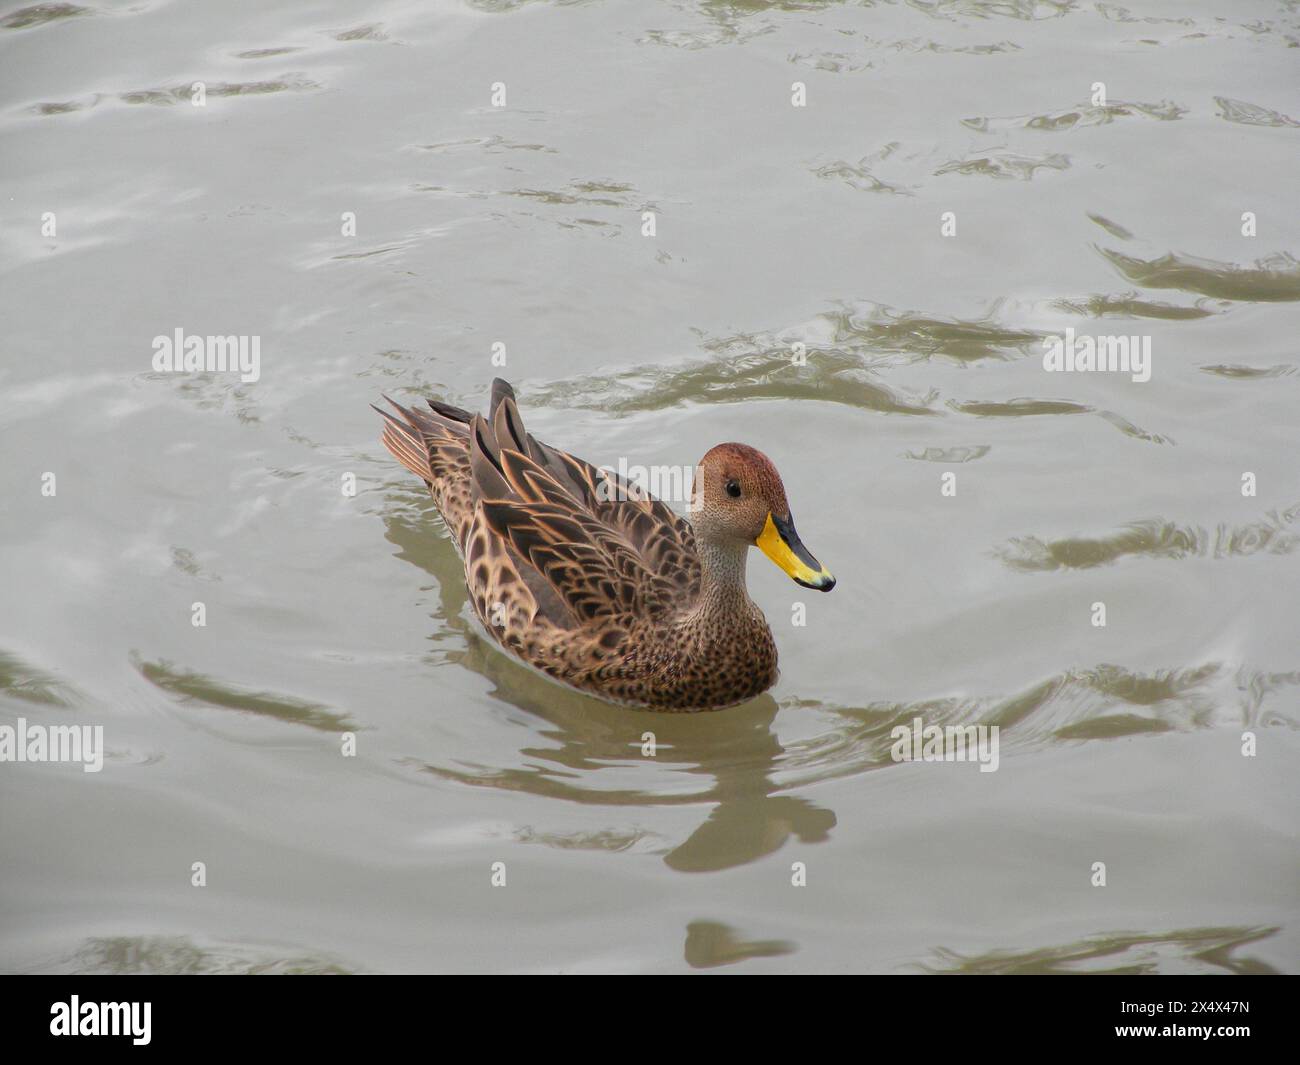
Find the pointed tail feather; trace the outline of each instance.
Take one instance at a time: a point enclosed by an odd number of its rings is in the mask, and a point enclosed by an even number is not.
[[[475,415],[471,425],[470,440],[470,468],[476,498],[501,499],[511,498],[512,494],[504,474],[499,453],[499,445],[487,421],[480,415]]]
[[[385,396],[386,400],[408,419],[403,420],[377,407],[371,406],[385,419],[382,442],[392,455],[407,469],[431,486],[434,478],[430,463],[428,445],[421,431],[409,418],[409,411]]]
[[[492,383],[488,418],[494,418],[498,408],[505,399],[515,400],[516,396],[511,385],[500,377],[494,379]]]
[[[472,419],[473,415],[468,411],[450,404],[430,398],[426,400],[430,408],[438,415],[452,422],[468,424]]]

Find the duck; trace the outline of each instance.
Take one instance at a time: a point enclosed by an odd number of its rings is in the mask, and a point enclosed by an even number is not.
[[[836,580],[803,545],[794,525],[781,476],[770,459],[755,447],[730,441],[709,449],[695,469],[684,518],[634,481],[537,440],[525,428],[512,385],[497,378],[484,416],[429,397],[426,410],[384,398],[393,410],[371,406],[384,418],[381,442],[402,466],[424,482],[462,560],[470,604],[483,628],[503,650],[557,682],[610,702],[660,712],[696,712],[737,706],[767,691],[779,678],[776,641],[762,611],[748,596],[745,577],[749,548],[756,547],[800,586],[829,593]]]

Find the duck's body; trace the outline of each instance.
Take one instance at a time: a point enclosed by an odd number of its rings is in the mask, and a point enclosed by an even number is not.
[[[487,631],[504,648],[562,683],[613,701],[668,711],[715,709],[745,701],[768,689],[777,678],[777,653],[770,627],[744,589],[746,549],[756,542],[799,582],[828,591],[834,581],[797,542],[777,473],[759,452],[740,444],[719,445],[701,462],[692,499],[695,526],[620,478],[540,442],[525,431],[509,384],[495,381],[488,419],[430,399],[431,413],[393,404],[398,416],[385,412],[384,444],[403,465],[425,481],[463,559],[471,603]],[[745,480],[752,498],[741,501],[740,481]]]

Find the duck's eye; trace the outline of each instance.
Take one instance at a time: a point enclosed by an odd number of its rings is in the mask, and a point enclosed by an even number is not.
[[[728,495],[734,498],[739,498],[741,495],[741,489],[737,481],[733,479],[726,482],[725,488]]]

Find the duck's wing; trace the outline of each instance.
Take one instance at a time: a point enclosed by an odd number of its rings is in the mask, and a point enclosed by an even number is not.
[[[611,470],[602,470],[577,457],[530,438],[542,452],[544,467],[561,483],[570,487],[586,508],[601,524],[617,532],[635,551],[644,567],[674,588],[678,599],[693,599],[699,592],[700,566],[692,526],[662,502]]]
[[[557,486],[608,532],[616,534],[633,551],[644,568],[676,590],[676,597],[693,597],[699,589],[700,567],[692,526],[659,500],[611,470],[600,469],[578,457],[541,442],[525,430],[512,387],[498,377],[493,383],[490,419],[493,440],[500,446],[528,457],[548,475],[553,485],[548,498],[559,502],[552,489]],[[535,473],[529,473],[530,483],[541,485]]]
[[[530,568],[562,601],[577,624],[599,623],[607,627],[661,614],[682,599],[678,583],[664,578],[642,552],[648,547],[654,559],[660,557],[658,526],[675,517],[661,502],[646,500],[611,501],[608,485],[602,488],[599,470],[539,442],[526,432],[512,393],[502,381],[494,386],[492,420],[476,416],[470,424],[470,466],[473,497],[485,529],[508,545],[510,556],[522,564],[519,575],[531,589]],[[471,535],[471,571],[476,541]]]
[[[431,412],[409,409],[389,400],[398,414],[379,412],[385,416],[384,444],[404,466],[426,481],[466,563],[467,585],[480,616],[505,643],[509,633],[524,634],[539,616],[567,630],[597,620],[615,636],[637,618],[654,617],[695,598],[699,587],[699,564],[691,527],[664,505],[612,474],[537,440],[526,431],[511,387],[500,379],[494,381],[488,418],[430,399]]]

